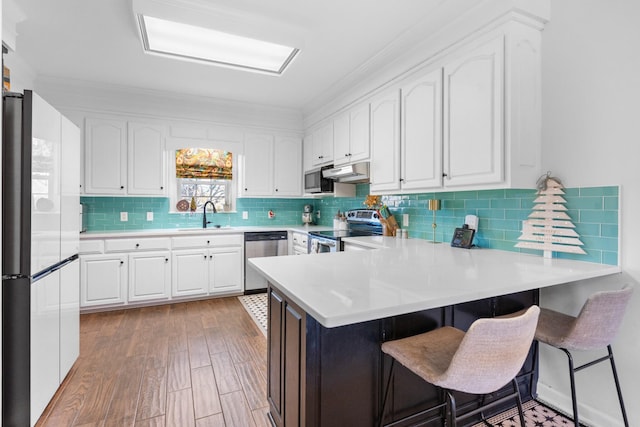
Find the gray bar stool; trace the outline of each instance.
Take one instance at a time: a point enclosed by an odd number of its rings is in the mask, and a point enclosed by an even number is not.
[[[382,351],[392,357],[392,362],[383,402],[379,423],[383,425],[387,400],[396,361],[426,381],[440,388],[446,396],[442,403],[387,425],[391,426],[399,424],[436,410],[444,410],[444,413],[432,419],[450,418],[449,426],[455,427],[458,421],[482,413],[486,409],[497,405],[514,398],[519,411],[521,425],[524,426],[524,417],[518,385],[515,377],[522,367],[532,344],[540,310],[537,306],[533,306],[525,311],[516,315],[480,319],[475,321],[466,333],[453,327],[447,326],[414,336],[382,343]],[[482,395],[493,393],[511,382],[514,392],[471,411],[458,416],[453,391]]]
[[[534,339],[562,350],[568,357],[574,419],[575,426],[579,426],[579,421],[574,373],[607,360],[610,361],[625,426],[629,425],[614,360],[611,344],[617,334],[620,325],[627,305],[633,291],[632,287],[627,285],[621,290],[597,292],[588,298],[577,317],[571,316],[548,309],[541,309],[538,325]],[[570,350],[597,350],[606,348],[609,354],[575,368]]]

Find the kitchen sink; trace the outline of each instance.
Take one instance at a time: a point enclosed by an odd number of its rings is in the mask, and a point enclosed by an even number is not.
[[[235,228],[230,226],[213,225],[209,225],[206,229],[202,228],[189,228],[177,229],[178,232],[202,232],[206,230],[207,231],[217,231],[215,230],[226,231],[232,230]]]

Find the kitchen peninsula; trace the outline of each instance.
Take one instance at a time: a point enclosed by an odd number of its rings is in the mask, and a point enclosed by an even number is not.
[[[619,273],[620,267],[485,249],[459,249],[420,240],[383,240],[387,238],[357,238],[363,246],[384,247],[376,250],[345,252],[302,257],[259,258],[249,261],[269,280],[268,397],[272,422],[278,426],[376,425],[381,403],[380,383],[387,377],[389,363],[382,358],[379,348],[381,342],[423,332],[445,325],[466,329],[477,318],[507,314],[537,303],[540,288]],[[388,421],[429,405],[437,396],[436,390],[404,370],[397,370]],[[532,351],[522,371],[533,373],[520,378],[521,392],[526,396],[534,396],[537,377],[535,357]]]

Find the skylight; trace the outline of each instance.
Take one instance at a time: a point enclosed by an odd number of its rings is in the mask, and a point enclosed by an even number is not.
[[[144,48],[148,52],[186,59],[202,61],[222,66],[280,75],[291,62],[299,50],[295,48],[200,27],[143,15],[138,15]]]

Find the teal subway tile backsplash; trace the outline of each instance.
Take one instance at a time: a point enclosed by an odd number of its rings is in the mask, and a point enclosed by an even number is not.
[[[479,228],[475,240],[476,246],[511,251],[517,251],[541,255],[541,251],[521,250],[514,247],[521,233],[522,221],[527,219],[532,210],[536,196],[535,189],[508,189],[498,190],[427,193],[383,196],[382,201],[387,204],[401,226],[407,230],[410,238],[433,239],[433,213],[427,210],[427,200],[434,198],[442,200],[442,209],[436,212],[436,241],[450,242],[454,228],[462,226],[466,215],[473,214],[479,216]],[[555,257],[618,265],[619,188],[615,186],[608,187],[566,188],[564,196],[568,213],[584,245],[586,256],[554,252]],[[153,229],[168,228],[197,228],[202,226],[202,213],[169,213],[169,199],[158,197],[82,197],[81,201],[86,205],[89,231]],[[305,204],[312,204],[315,212],[320,211],[320,218],[316,220],[319,225],[331,226],[335,213],[357,208],[363,208],[363,202],[369,191],[368,184],[357,184],[355,197],[341,198],[328,197],[303,199],[241,198],[236,200],[236,212],[215,214],[211,218],[214,224],[225,226],[280,226],[301,225],[301,214]],[[129,221],[120,222],[120,214],[123,210],[128,213]],[[154,221],[146,221],[146,212],[154,212]],[[403,214],[409,215],[409,225],[403,224]],[[268,218],[268,210],[273,210],[276,215],[273,219]],[[248,220],[242,220],[242,212],[248,212]]]

